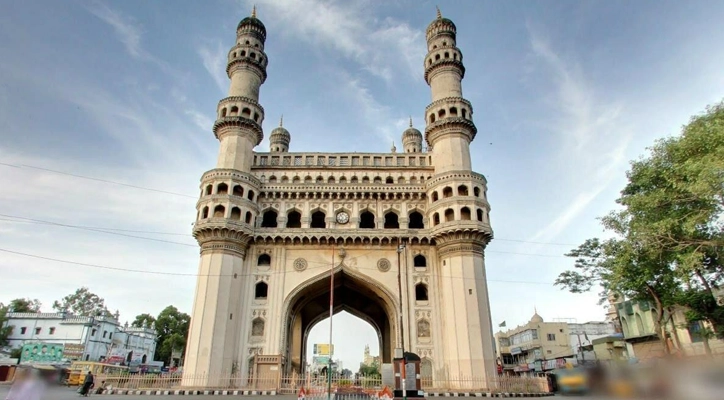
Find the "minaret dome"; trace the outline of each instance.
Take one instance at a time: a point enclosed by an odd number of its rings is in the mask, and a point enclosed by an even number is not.
[[[280,125],[273,130],[270,135],[270,152],[288,152],[290,142],[291,138],[289,131],[283,127],[283,115],[280,119]]]
[[[422,144],[423,138],[422,134],[418,129],[414,128],[412,123],[412,119],[410,119],[409,127],[403,132],[402,137],[403,148],[405,153],[418,153],[422,152]]]

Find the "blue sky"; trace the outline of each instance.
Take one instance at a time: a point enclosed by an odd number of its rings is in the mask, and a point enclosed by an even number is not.
[[[0,196],[0,249],[90,264],[162,272],[196,273],[199,252],[190,233],[200,174],[214,166],[218,145],[211,132],[216,104],[228,90],[224,69],[226,53],[234,41],[236,23],[251,12],[251,1],[126,1],[2,2],[0,10],[0,164]],[[486,256],[494,324],[506,320],[509,327],[526,322],[536,306],[543,318],[603,319],[596,295],[570,295],[548,284],[573,263],[560,255],[587,238],[603,234],[596,218],[611,209],[623,183],[628,160],[639,157],[655,138],[677,133],[690,116],[724,97],[724,54],[723,3],[716,1],[437,1],[444,15],[455,22],[467,70],[463,85],[464,96],[473,103],[478,134],[471,147],[474,168],[487,176],[495,237]],[[388,151],[393,141],[398,145],[410,115],[418,128],[431,94],[422,77],[426,26],[435,16],[435,1],[278,1],[256,0],[258,15],[267,27],[268,80],[261,88],[260,101],[266,110],[265,133],[276,127],[281,113],[292,136],[291,151]],[[0,252],[0,302],[22,295],[41,299],[49,310],[52,301],[86,284],[127,320],[142,312],[157,313],[169,303],[189,312],[196,280],[191,276],[164,276],[98,269]],[[354,370],[366,341],[377,348],[372,328],[340,316],[338,356]],[[119,233],[175,242],[169,243],[21,221],[16,216],[66,224],[173,234]],[[161,193],[57,174],[34,166],[170,192]],[[327,329],[319,324],[310,340],[323,342]]]

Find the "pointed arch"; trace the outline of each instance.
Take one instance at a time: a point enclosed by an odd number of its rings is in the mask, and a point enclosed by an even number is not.
[[[375,229],[376,227],[375,219],[375,215],[371,212],[368,210],[361,212],[359,219],[359,228],[362,229]]]
[[[419,254],[413,258],[413,263],[414,267],[418,267],[423,268],[427,267],[427,261],[425,256],[421,254]]]
[[[263,253],[258,256],[257,263],[258,266],[270,266],[271,264],[271,258],[269,254]]]
[[[420,212],[416,211],[413,211],[409,214],[408,219],[408,229],[424,229],[424,222],[423,216]]]
[[[241,209],[237,207],[232,207],[231,209],[231,213],[230,218],[234,220],[241,220]]]
[[[393,210],[390,210],[384,214],[384,229],[399,229],[399,218],[397,213]]]
[[[276,228],[277,226],[277,219],[278,215],[276,211],[272,209],[268,209],[270,210],[266,210],[263,214],[261,226],[263,228]]]
[[[312,213],[311,216],[310,228],[326,228],[326,214],[320,209],[318,209]]]
[[[287,214],[287,220],[286,227],[289,228],[301,228],[301,212],[295,209],[291,209]]]
[[[232,195],[240,197],[243,197],[244,191],[243,187],[240,185],[235,185],[233,188]]]
[[[225,216],[225,207],[222,205],[217,205],[214,209],[213,218],[224,218]]]
[[[265,281],[261,281],[256,283],[255,288],[255,299],[260,300],[266,300],[268,295],[268,285]]]

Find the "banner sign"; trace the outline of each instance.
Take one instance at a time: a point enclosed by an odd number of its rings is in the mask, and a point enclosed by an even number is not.
[[[63,344],[41,343],[25,344],[22,348],[20,363],[44,363],[49,364],[62,362],[63,358]]]

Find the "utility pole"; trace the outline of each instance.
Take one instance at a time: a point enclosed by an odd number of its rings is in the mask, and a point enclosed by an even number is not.
[[[330,300],[329,317],[330,321],[329,340],[329,348],[328,373],[328,394],[327,399],[331,400],[332,371],[332,363],[333,349],[332,341],[333,335],[333,317],[334,295],[334,273],[335,267],[334,258],[334,246],[332,249],[332,264],[330,272]]]

